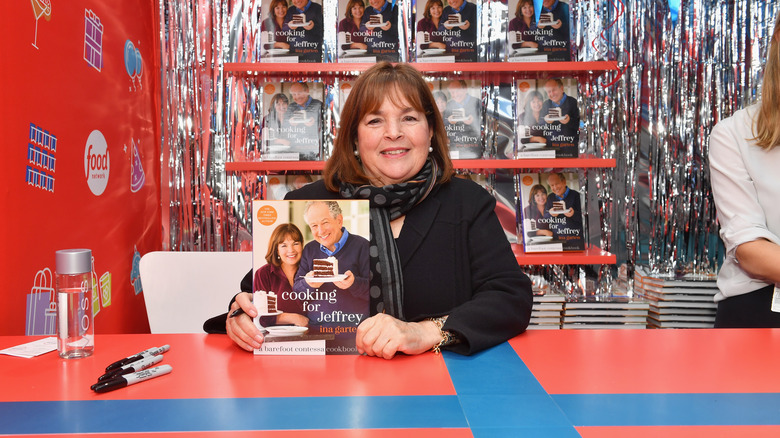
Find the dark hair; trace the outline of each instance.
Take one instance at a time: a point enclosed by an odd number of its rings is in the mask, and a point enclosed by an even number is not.
[[[269,105],[270,107],[268,112],[270,113],[272,112],[276,113],[276,109],[275,107],[276,103],[280,100],[289,105],[289,100],[287,96],[285,94],[281,93],[277,93],[272,97],[270,102]]]
[[[281,265],[281,263],[279,259],[278,246],[288,238],[292,238],[296,242],[303,243],[303,236],[299,228],[295,225],[291,223],[284,223],[275,228],[270,237],[267,252],[265,258],[267,262],[277,267]]]
[[[431,146],[433,150],[430,154],[442,172],[441,183],[448,182],[453,173],[453,166],[449,156],[447,135],[442,118],[427,82],[416,69],[405,63],[392,64],[385,61],[374,65],[364,72],[355,83],[353,88],[343,107],[339,131],[335,138],[332,156],[326,163],[323,172],[323,179],[327,188],[332,191],[339,191],[339,181],[360,185],[371,183],[354,153],[357,143],[357,134],[359,123],[365,115],[379,109],[387,98],[395,103],[403,99],[410,106],[425,115],[428,125],[432,132]]]
[[[279,4],[281,4],[285,6],[285,8],[289,8],[289,6],[287,2],[287,0],[272,0],[269,7],[269,17],[274,17],[274,11],[275,7]]]
[[[533,1],[531,0],[520,0],[517,4],[517,5],[515,13],[515,17],[520,17],[521,15],[521,10],[524,4],[530,4],[533,8],[534,6]],[[535,17],[532,17],[532,22],[534,18]]]
[[[535,98],[544,103],[545,99],[541,92],[536,89],[532,90],[526,95],[523,107],[523,118],[522,122],[526,125],[530,123],[537,123],[538,121],[534,119],[532,114],[531,103]],[[542,117],[542,115],[539,116]]]
[[[349,0],[348,4],[347,4],[345,13],[345,17],[351,20],[355,17],[353,16],[352,12],[352,8],[353,8],[355,4],[359,5],[365,9],[365,4],[363,0]]]
[[[532,186],[529,192],[529,199],[528,203],[531,207],[535,205],[535,194],[540,191],[547,195],[547,191],[545,187],[540,184],[534,184],[536,185]]]
[[[428,19],[431,19],[430,10],[430,9],[434,4],[438,4],[439,6],[443,8],[443,4],[442,0],[427,0],[424,11],[423,16]]]

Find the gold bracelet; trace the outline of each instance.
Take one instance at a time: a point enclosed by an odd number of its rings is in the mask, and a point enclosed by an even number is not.
[[[452,344],[458,343],[459,339],[448,330],[443,330],[443,326],[449,316],[444,315],[446,316],[434,318],[429,318],[426,320],[433,322],[437,327],[440,331],[442,338],[440,342],[436,344],[432,347],[432,351],[436,354],[440,353],[442,348]]]

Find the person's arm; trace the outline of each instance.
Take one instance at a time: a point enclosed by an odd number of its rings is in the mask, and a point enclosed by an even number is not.
[[[350,277],[343,281],[333,282],[337,287],[348,291],[353,297],[361,299],[369,300],[369,281],[370,269],[369,242],[360,236],[351,235],[346,246],[342,251],[356,252],[349,255],[349,262],[341,266],[347,266]]]
[[[459,202],[457,209],[463,209],[462,216],[449,218],[452,212],[446,213],[449,220],[457,220],[467,228],[450,235],[440,235],[434,240],[426,240],[418,252],[430,253],[440,251],[454,240],[465,239],[466,247],[458,250],[455,259],[461,258],[470,267],[464,277],[470,279],[470,284],[458,291],[433,287],[426,291],[433,307],[440,307],[435,301],[460,303],[442,313],[448,317],[441,330],[431,321],[405,322],[384,314],[378,314],[366,320],[359,326],[356,340],[359,352],[389,358],[398,352],[417,354],[430,350],[442,341],[442,330],[449,332],[458,340],[445,348],[461,354],[470,354],[503,342],[524,331],[529,322],[532,304],[531,283],[520,269],[495,213],[495,199],[477,185],[461,186],[457,183],[457,200],[451,195],[440,200],[444,202]],[[433,261],[415,274],[428,278],[453,277],[455,266]],[[404,277],[410,272],[405,268]],[[437,316],[432,309],[430,316]]]
[[[460,341],[445,348],[461,354],[471,354],[502,342],[525,331],[529,323],[532,306],[532,289],[530,280],[521,270],[495,213],[495,198],[485,193],[476,199],[468,199],[473,214],[468,223],[468,252],[470,259],[472,298],[451,310],[443,328],[457,335]]]
[[[420,354],[430,350],[442,340],[441,332],[434,322],[428,320],[417,322],[405,322],[383,313],[372,316],[359,325],[356,335],[356,345],[359,353],[374,356],[390,359],[400,352],[411,355]]]
[[[726,257],[734,257],[739,267],[752,276],[764,279],[768,282],[780,283],[780,266],[776,262],[780,253],[780,238],[767,229],[767,221],[752,178],[746,167],[742,150],[749,147],[746,140],[736,133],[747,131],[743,129],[737,129],[739,123],[751,123],[747,113],[741,113],[742,117],[723,120],[714,127],[711,133],[709,157],[713,195],[720,227],[720,234],[726,249]],[[763,175],[767,178],[778,178],[772,175]],[[763,202],[777,202],[776,199]]]
[[[306,251],[305,245],[299,264],[298,270],[294,279],[294,289],[302,291],[311,288],[319,288],[323,283],[308,282],[304,277],[312,271],[313,263],[312,257],[309,251]]]
[[[739,263],[740,267],[752,276],[762,278],[768,281],[776,284],[780,284],[780,264],[776,261],[780,260],[780,245],[774,243],[764,239],[759,239],[749,242],[744,243],[736,247],[735,256]]]
[[[576,223],[580,225],[582,224],[583,217],[582,216],[582,209],[581,198],[580,193],[570,188],[570,197],[571,199],[567,206],[568,207],[567,212],[563,214],[568,218],[573,218]]]

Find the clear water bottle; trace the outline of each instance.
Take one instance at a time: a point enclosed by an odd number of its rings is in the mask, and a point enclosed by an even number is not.
[[[91,303],[92,287],[92,255],[90,249],[67,249],[56,251],[57,326],[58,352],[60,357],[69,359],[86,357],[92,354],[94,347],[94,321]]]

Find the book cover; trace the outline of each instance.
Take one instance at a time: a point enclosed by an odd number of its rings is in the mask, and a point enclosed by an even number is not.
[[[663,301],[699,302],[714,302],[714,298],[715,292],[709,295],[681,294],[661,294],[641,288],[638,292],[649,299]]]
[[[714,322],[704,322],[682,321],[674,321],[670,322],[658,321],[651,319],[650,327],[657,328],[680,328],[684,329],[695,328],[714,328]]]
[[[253,287],[259,316],[254,320],[258,327],[266,332],[264,345],[254,354],[356,354],[355,337],[358,325],[369,316],[369,219],[368,200],[313,201],[288,201],[254,200],[252,204],[253,260]]]
[[[551,323],[535,324],[537,323],[530,323],[528,327],[527,326],[527,330],[557,330],[561,329],[561,327],[560,323],[555,324]]]
[[[577,86],[577,81],[573,78],[551,78],[545,80],[523,79],[518,81],[517,117],[518,123],[516,135],[517,158],[576,158],[579,154],[578,148],[579,140],[580,117]]]
[[[260,62],[281,62],[285,63],[308,62],[322,63],[323,47],[323,17],[322,0],[290,0],[272,0],[267,2],[263,2],[260,9],[261,17],[261,23]]]
[[[435,81],[431,82],[434,98],[442,115],[449,142],[450,159],[483,159],[484,149],[482,138],[482,119],[481,86],[478,80],[464,80],[460,79]]]
[[[564,0],[551,1],[545,0],[542,4],[538,23],[536,19],[534,0],[508,0],[508,9],[510,20],[507,29],[507,61],[515,62],[571,61],[570,11],[568,1]]]
[[[374,63],[381,60],[396,62],[400,60],[398,28],[398,8],[395,2],[387,2],[383,0],[370,0],[367,5],[364,0],[338,0],[337,51],[338,62],[350,63]]]
[[[384,61],[397,62],[401,60],[400,52],[401,48],[399,36],[400,29],[399,14],[400,13],[399,4],[395,1],[381,0],[369,0],[362,21],[371,35],[367,38],[368,53],[376,57],[377,61]]]
[[[560,318],[561,312],[557,310],[536,310],[536,308],[535,307],[531,314],[532,317],[547,318],[553,317],[558,318]]]
[[[695,287],[695,282],[686,287],[678,286],[670,286],[668,287],[658,286],[651,283],[643,283],[637,286],[647,291],[657,293],[663,295],[697,295],[695,294],[714,296],[718,291],[718,287],[713,283],[711,287]]]
[[[532,315],[529,320],[529,324],[538,325],[552,325],[559,326],[561,321],[560,316],[556,317],[537,317]]]
[[[525,252],[583,251],[585,246],[582,204],[577,173],[570,173],[525,173],[517,175],[520,181],[520,199],[522,215],[522,233]]]
[[[637,299],[622,297],[611,297],[601,301],[592,301],[588,299],[576,301],[568,301],[565,305],[565,312],[569,312],[573,310],[582,310],[586,309],[592,312],[600,311],[611,314],[617,310],[634,310],[638,309],[646,311],[649,310],[650,302],[641,299]]]
[[[611,316],[582,316],[570,317],[567,313],[564,316],[564,322],[569,324],[574,323],[618,323],[645,324],[647,323],[647,314],[640,316],[625,316],[619,315]]]
[[[714,318],[716,314],[716,308],[696,308],[674,307],[657,307],[655,302],[650,301],[650,313],[669,315],[696,315]]]
[[[321,159],[323,96],[323,84],[319,82],[269,82],[262,87],[263,96],[262,100],[264,111],[262,135],[261,159],[266,160],[315,161]]]
[[[637,266],[634,273],[634,277],[637,282],[647,285],[651,285],[664,288],[673,287],[696,288],[717,288],[717,273],[681,273],[677,274],[673,273],[666,273],[653,272],[646,266]]]
[[[717,309],[717,304],[713,301],[702,301],[698,302],[682,301],[677,301],[655,300],[655,298],[643,295],[638,292],[638,298],[646,298],[651,302],[651,306],[660,309],[682,308],[687,309]]]
[[[570,308],[565,311],[565,315],[570,316],[602,316],[606,314],[611,316],[615,310],[610,308],[608,309],[594,309],[590,308],[580,309],[577,308],[573,309]],[[618,309],[620,317],[637,316],[646,317],[648,313],[649,305],[643,307],[645,308],[629,309]]]
[[[479,30],[478,8],[475,2],[467,0],[418,0],[417,4],[415,22],[415,43],[418,62],[478,62],[478,48],[477,37]]]
[[[659,322],[703,322],[714,323],[715,319],[715,312],[709,315],[694,315],[677,313],[679,314],[667,314],[654,312],[650,312],[649,315],[650,318]]]

